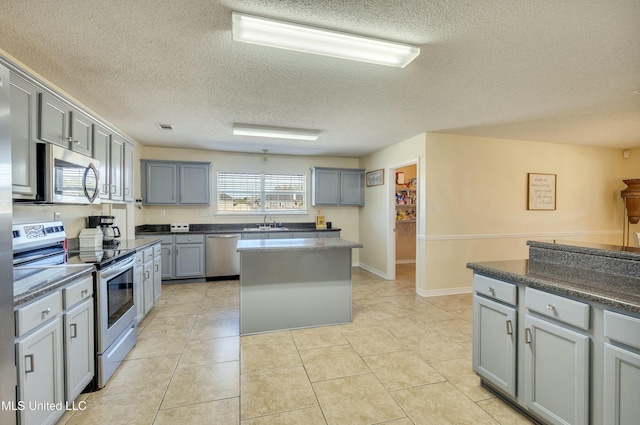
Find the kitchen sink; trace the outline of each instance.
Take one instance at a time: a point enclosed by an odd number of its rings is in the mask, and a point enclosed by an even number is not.
[[[243,231],[284,231],[288,230],[288,228],[282,227],[259,226],[259,227],[244,228]]]

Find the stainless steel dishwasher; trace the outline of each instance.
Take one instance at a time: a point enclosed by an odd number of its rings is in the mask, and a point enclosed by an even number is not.
[[[241,239],[241,234],[208,234],[206,238],[206,278],[213,278],[231,276],[238,276],[240,272],[240,256],[236,249],[237,241]]]

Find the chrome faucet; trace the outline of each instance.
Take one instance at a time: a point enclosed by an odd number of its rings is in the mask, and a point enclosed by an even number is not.
[[[269,215],[271,214],[265,214],[265,215],[263,219],[263,227],[266,227],[267,218],[268,216],[270,220],[273,220],[271,216]]]

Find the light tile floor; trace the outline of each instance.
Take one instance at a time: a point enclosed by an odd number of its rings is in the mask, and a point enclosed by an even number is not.
[[[526,424],[530,422],[480,386],[471,369],[472,302],[470,294],[423,298],[414,293],[414,265],[398,265],[396,281],[386,281],[359,268],[353,268],[353,324],[286,331],[239,337],[239,281],[164,284],[162,298],[140,325],[138,344],[103,390],[80,396],[79,401],[86,401],[86,410],[66,413],[59,423],[71,425],[93,424],[188,425],[195,424],[251,425],[380,424],[399,425],[422,424]]]

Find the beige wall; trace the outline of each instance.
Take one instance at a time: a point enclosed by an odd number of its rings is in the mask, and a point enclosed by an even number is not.
[[[307,174],[308,202],[307,214],[301,215],[271,214],[272,218],[279,222],[315,222],[315,217],[322,212],[335,228],[341,228],[341,238],[353,241],[359,241],[359,207],[327,207],[317,208],[311,206],[310,190],[311,178],[310,168],[314,166],[331,167],[359,168],[359,159],[350,158],[293,156],[269,154],[266,162],[263,154],[254,154],[214,151],[145,147],[141,153],[141,159],[198,161],[212,162],[211,184],[212,188],[212,206],[144,206],[135,212],[137,224],[168,224],[172,222],[203,223],[262,223],[263,214],[245,216],[216,215],[216,202],[217,198],[215,189],[216,175],[219,170],[252,171],[281,171]],[[359,254],[358,250],[353,250],[353,261],[357,263]],[[139,167],[135,176],[139,177]],[[136,161],[138,168],[140,161]],[[140,197],[138,191],[136,197]]]
[[[468,291],[471,285],[471,271],[465,267],[468,262],[520,259],[528,256],[527,239],[561,239],[621,244],[623,207],[619,193],[625,186],[621,179],[640,169],[640,150],[632,150],[630,159],[624,161],[621,149],[614,149],[427,133],[364,157],[360,163],[368,170],[391,167],[400,162],[419,157],[419,205],[417,255],[417,291],[425,296]],[[361,241],[364,245],[360,259],[364,266],[384,276],[388,271],[387,254],[388,231],[383,227],[388,202],[385,188],[380,186],[367,189],[367,205],[361,211]],[[555,211],[527,211],[527,172],[557,174],[557,207]]]

